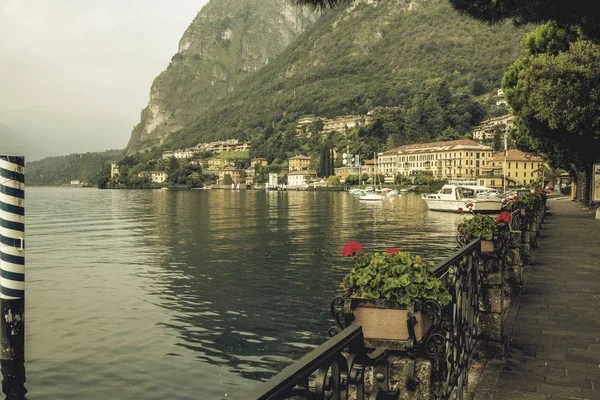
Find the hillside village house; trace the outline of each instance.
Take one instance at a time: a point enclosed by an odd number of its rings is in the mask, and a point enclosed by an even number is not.
[[[163,171],[142,171],[138,173],[139,178],[140,177],[149,179],[152,183],[164,183],[167,179],[169,174]]]
[[[119,175],[119,168],[117,163],[115,162],[111,162],[111,166],[110,175],[111,179],[118,175]]]
[[[532,153],[527,153],[514,149],[507,150],[506,161],[506,169],[507,185],[525,185],[527,186],[541,178],[540,168],[544,166],[548,167],[548,164],[544,162],[540,156]],[[503,187],[504,162],[505,162],[504,152],[500,152],[494,154],[486,166],[482,170],[482,176],[478,179],[481,185],[493,187]]]
[[[208,160],[208,168],[211,169],[217,169],[224,168],[230,165],[228,160],[224,159],[217,158],[213,158]]]
[[[184,149],[186,150],[181,150],[167,151],[163,152],[163,159],[174,157],[178,159],[183,159],[192,158],[196,152],[197,151],[195,151],[191,149]]]
[[[348,115],[346,116],[341,116],[331,119],[327,119],[323,121],[323,134],[326,134],[334,132],[343,132],[347,129],[350,129],[358,126],[362,126],[368,124],[371,119],[364,116],[356,115]]]
[[[474,178],[480,175],[481,169],[492,156],[492,148],[468,139],[418,144],[405,145],[378,154],[378,173],[383,174],[388,180],[398,174],[409,176],[414,175],[419,171],[430,171],[436,179],[463,178]]]
[[[252,168],[258,165],[259,167],[268,165],[268,161],[264,158],[255,158],[250,161],[250,167],[252,167]]]
[[[296,171],[288,172],[288,187],[305,187],[312,179],[316,179],[317,175],[316,171],[306,170],[300,170]]]
[[[507,133],[514,125],[514,116],[509,114],[489,119],[481,122],[481,124],[474,128],[473,135],[473,140],[478,140],[493,139],[496,133],[495,127],[497,126],[502,128],[502,133]]]
[[[309,167],[311,162],[311,158],[307,156],[301,155],[299,155],[288,159],[289,167],[289,171],[307,170]]]
[[[230,175],[234,184],[236,184],[240,183],[241,179],[241,170],[236,168],[230,167],[226,167],[218,170],[218,182],[219,184],[223,184],[225,175]]]
[[[351,167],[339,167],[334,169],[335,171],[335,176],[336,176],[343,182],[345,181],[348,175],[358,175],[362,173],[361,168],[363,167],[359,166],[355,166]]]

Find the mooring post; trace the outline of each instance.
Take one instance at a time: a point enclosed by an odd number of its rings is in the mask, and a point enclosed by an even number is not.
[[[0,156],[0,312],[0,362],[24,362],[24,311],[25,277],[25,238],[24,175],[24,157],[18,156]]]

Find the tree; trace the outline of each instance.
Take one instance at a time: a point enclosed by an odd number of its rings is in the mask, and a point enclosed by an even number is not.
[[[327,186],[340,186],[341,184],[339,177],[335,176],[331,176],[327,178]]]
[[[231,185],[233,182],[232,178],[230,174],[225,174],[223,178],[223,184],[226,185]]]

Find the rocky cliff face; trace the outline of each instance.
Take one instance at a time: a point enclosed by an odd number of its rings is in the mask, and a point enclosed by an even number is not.
[[[126,149],[129,154],[159,145],[171,134],[190,124],[216,101],[234,92],[239,83],[250,73],[259,69],[271,60],[317,19],[318,15],[305,8],[291,6],[287,0],[211,0],[197,15],[180,40],[178,51],[172,58],[168,67],[155,80],[151,88],[149,105],[141,112],[141,121],[134,129]]]

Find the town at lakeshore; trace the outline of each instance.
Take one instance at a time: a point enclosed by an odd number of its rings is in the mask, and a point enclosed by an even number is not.
[[[302,189],[319,186],[334,186],[374,183],[403,185],[439,183],[451,179],[468,179],[486,187],[501,188],[505,184],[511,187],[527,187],[539,185],[549,167],[540,155],[512,149],[498,151],[499,144],[510,134],[514,117],[508,114],[486,120],[474,128],[471,139],[459,139],[404,145],[371,154],[354,154],[346,149],[335,147],[330,138],[334,135],[346,132],[350,129],[370,125],[373,121],[371,113],[364,116],[351,115],[328,119],[307,116],[299,119],[296,133],[298,138],[310,139],[317,134],[322,147],[329,147],[321,152],[321,156],[312,156],[298,152],[284,160],[272,162],[262,157],[252,157],[252,142],[233,139],[203,143],[191,148],[163,151],[160,158],[145,162],[151,168],[143,169],[139,164],[132,168],[127,158],[111,162],[110,179],[106,178],[103,188],[154,188],[174,186],[187,187],[220,187],[249,188],[263,185],[284,186],[288,189]],[[318,124],[318,131],[306,128]]]

